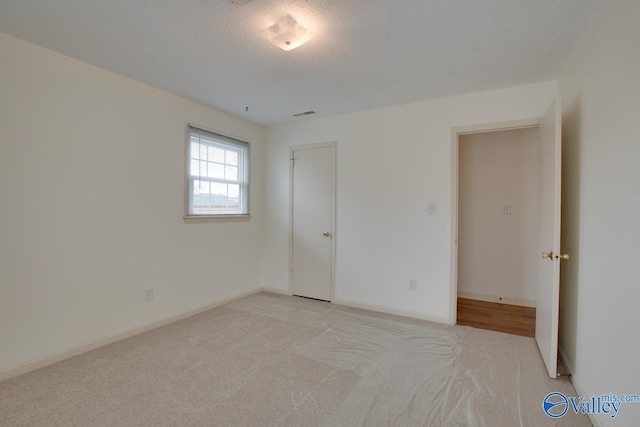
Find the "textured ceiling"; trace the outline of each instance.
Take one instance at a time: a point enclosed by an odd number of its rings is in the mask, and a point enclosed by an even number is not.
[[[315,109],[317,116],[326,116],[448,96],[555,79],[567,60],[597,0],[252,0],[237,6],[225,0],[0,0],[0,31],[4,32],[151,85],[265,125],[292,122],[294,113]],[[307,44],[289,52],[282,51],[261,37],[258,33],[288,13],[318,36]]]

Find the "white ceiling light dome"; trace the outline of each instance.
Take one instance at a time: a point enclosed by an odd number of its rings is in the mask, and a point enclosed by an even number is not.
[[[278,20],[275,24],[260,32],[262,36],[283,50],[288,51],[296,48],[309,41],[314,37],[313,33],[301,25],[290,15],[286,15]]]

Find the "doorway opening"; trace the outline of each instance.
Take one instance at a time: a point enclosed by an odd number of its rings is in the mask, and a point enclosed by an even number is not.
[[[537,239],[538,243],[537,270],[531,273],[538,283],[535,301],[536,314],[535,321],[535,339],[550,377],[555,379],[557,375],[560,280],[560,261],[569,259],[569,254],[561,253],[560,225],[561,213],[562,110],[560,97],[556,97],[542,118],[538,119],[509,122],[498,125],[476,125],[452,129],[452,174],[451,251],[450,322],[456,325],[458,314],[458,284],[459,262],[458,258],[459,246],[458,236],[459,216],[459,140],[462,135],[529,128],[538,128],[538,174],[538,220]],[[504,259],[509,248],[501,247],[501,251],[494,256],[493,262],[499,270],[506,263],[494,261]],[[502,205],[502,215],[513,215],[513,206]],[[486,244],[494,244],[492,234]]]
[[[539,129],[536,125],[458,134],[457,177],[458,192],[457,277],[457,324],[527,336],[534,337],[536,325],[536,298],[538,283],[537,271],[539,192]]]

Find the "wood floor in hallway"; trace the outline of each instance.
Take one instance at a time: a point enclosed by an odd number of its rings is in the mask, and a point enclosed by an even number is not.
[[[488,302],[462,298],[458,298],[457,324],[518,335],[531,337],[535,337],[536,308]]]

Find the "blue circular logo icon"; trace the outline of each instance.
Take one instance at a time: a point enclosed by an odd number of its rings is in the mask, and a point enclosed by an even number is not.
[[[565,395],[559,392],[552,392],[547,395],[543,400],[542,405],[543,410],[549,417],[554,418],[559,418],[565,415],[569,408],[568,401]]]

